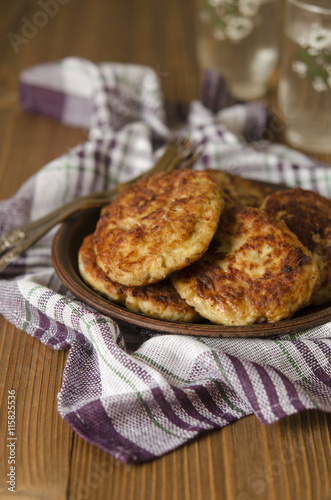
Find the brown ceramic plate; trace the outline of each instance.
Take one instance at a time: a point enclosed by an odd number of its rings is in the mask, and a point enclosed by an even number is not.
[[[52,250],[52,259],[55,270],[62,283],[79,299],[106,315],[134,325],[158,332],[185,335],[216,337],[267,337],[311,328],[322,324],[331,321],[331,306],[309,307],[303,309],[290,319],[274,323],[264,323],[247,326],[237,326],[231,327],[206,323],[175,323],[151,318],[129,311],[124,307],[111,302],[88,287],[81,279],[78,268],[78,251],[84,237],[94,231],[101,210],[93,208],[79,212],[62,224],[53,241]]]

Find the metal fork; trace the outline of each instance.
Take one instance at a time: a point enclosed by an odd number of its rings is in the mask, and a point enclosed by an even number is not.
[[[117,187],[109,191],[104,191],[93,193],[87,195],[76,199],[62,206],[43,217],[35,221],[22,226],[6,233],[0,239],[0,272],[8,265],[14,261],[24,252],[57,224],[63,221],[76,212],[83,209],[94,207],[101,207],[110,202],[125,188],[141,178],[154,173],[164,171],[170,171],[176,168],[190,168],[200,154],[196,146],[191,143],[188,138],[177,138],[170,142],[163,155],[159,158],[151,169],[132,180],[118,185]]]

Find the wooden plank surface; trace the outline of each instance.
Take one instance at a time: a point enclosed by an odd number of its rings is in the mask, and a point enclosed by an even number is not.
[[[57,414],[57,398],[67,354],[53,351],[12,326],[4,318],[0,318],[0,447],[0,499],[12,498],[12,493],[7,490],[7,456],[6,439],[8,390],[16,390],[17,434],[16,458],[18,463],[16,495],[21,499],[76,500],[90,499],[135,500],[211,500],[302,499],[331,500],[330,475],[331,454],[330,447],[330,415],[315,411],[304,412],[264,427],[254,416],[243,419],[223,429],[207,433],[179,449],[153,462],[137,466],[124,466],[74,434]],[[15,51],[7,37],[10,32],[22,35],[26,19],[32,22],[41,9],[39,0],[17,0],[3,3],[0,23],[0,198],[4,199],[14,194],[23,182],[47,162],[84,139],[83,131],[67,127],[42,117],[23,114],[17,102],[19,72],[30,65],[71,55],[85,57],[94,61],[123,61],[149,65],[159,73],[166,98],[190,100],[198,96],[198,69],[195,53],[193,25],[193,2],[189,0],[114,0],[94,2],[90,0],[69,0],[61,4],[51,1],[56,13]],[[319,155],[320,159],[331,162],[331,155]]]

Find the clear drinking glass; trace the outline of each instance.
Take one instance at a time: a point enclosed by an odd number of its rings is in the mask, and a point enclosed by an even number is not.
[[[284,36],[282,51],[282,59],[278,94],[280,110],[286,127],[285,136],[290,145],[306,151],[317,152],[331,152],[331,0],[315,0],[311,2],[304,0],[286,0],[285,11]]]
[[[268,79],[275,68],[278,60],[279,46],[279,25],[281,6],[281,0],[200,0],[199,5],[197,31],[197,43],[198,59],[202,69],[215,68],[225,76],[234,97],[243,100],[257,99],[263,97],[267,89]]]

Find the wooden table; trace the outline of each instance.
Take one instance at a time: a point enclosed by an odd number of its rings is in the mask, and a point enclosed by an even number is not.
[[[158,460],[140,466],[124,466],[78,437],[57,414],[57,398],[67,354],[53,351],[0,318],[1,394],[0,426],[1,432],[0,477],[0,499],[13,498],[13,494],[7,490],[7,453],[6,449],[7,391],[14,389],[17,395],[17,468],[16,495],[21,499],[62,500],[66,499],[159,500],[202,500],[305,499],[324,500],[331,499],[330,474],[331,459],[330,442],[330,414],[314,411],[304,412],[265,427],[253,416],[247,417],[221,430],[212,431]],[[198,96],[199,73],[196,58],[193,27],[193,4],[191,0],[112,0],[95,2],[88,0],[52,0],[53,15],[28,38],[14,49],[8,37],[10,32],[21,36],[26,20],[33,21],[42,7],[38,0],[15,0],[2,7],[0,22],[0,145],[0,199],[12,196],[23,182],[46,163],[85,139],[82,131],[64,126],[41,116],[30,116],[22,112],[18,104],[18,79],[20,71],[31,65],[72,55],[85,57],[93,61],[122,61],[149,65],[158,71],[166,98],[190,100]],[[331,163],[331,155],[318,157]]]

